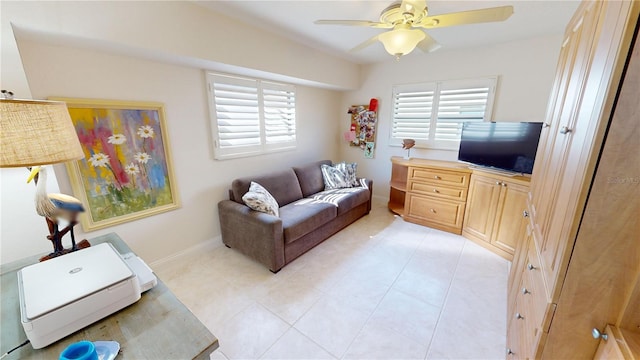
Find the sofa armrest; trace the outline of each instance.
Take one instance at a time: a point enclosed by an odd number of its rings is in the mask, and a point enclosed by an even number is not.
[[[373,183],[372,179],[366,179],[365,177],[366,184],[368,188],[369,194],[369,199],[367,203],[367,214],[371,211],[373,194]],[[358,182],[359,181],[363,178],[357,178]]]
[[[282,220],[275,216],[253,210],[246,206],[230,200],[223,200],[218,203],[218,208],[222,240],[225,245],[235,249],[267,266],[271,271],[276,272],[285,265],[284,252],[284,244]]]

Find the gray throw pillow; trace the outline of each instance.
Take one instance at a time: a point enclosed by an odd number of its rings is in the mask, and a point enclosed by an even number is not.
[[[321,171],[323,176],[323,180],[325,185],[325,190],[351,187],[351,183],[347,179],[346,174],[336,167],[330,166],[322,163],[321,167]]]
[[[273,196],[262,186],[255,182],[251,182],[250,187],[248,192],[243,195],[242,199],[245,204],[251,209],[273,215],[279,217],[279,207],[277,202]]]

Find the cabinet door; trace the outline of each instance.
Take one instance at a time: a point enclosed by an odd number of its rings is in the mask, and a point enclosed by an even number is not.
[[[566,225],[567,219],[572,222],[577,210],[575,201],[581,189],[563,189],[563,182],[566,184],[575,178],[584,178],[584,173],[578,173],[580,159],[574,156],[580,153],[587,137],[594,136],[586,131],[590,119],[580,114],[581,106],[585,104],[583,98],[592,78],[592,66],[591,59],[602,2],[591,2],[582,6],[582,11],[570,26],[565,39],[563,51],[568,51],[565,64],[560,64],[563,68],[563,76],[569,76],[565,82],[566,90],[555,101],[550,130],[545,144],[542,167],[544,171],[534,172],[532,182],[537,193],[532,194],[532,206],[534,231],[542,242],[539,246],[545,277],[550,290],[554,289],[557,278],[561,277],[566,265],[565,249],[570,248],[568,237],[562,237],[559,233]],[[585,106],[594,106],[592,101]]]
[[[620,329],[612,325],[607,325],[604,332],[607,336],[607,339],[601,339],[593,360],[618,360],[633,359],[635,358],[628,346]]]
[[[465,234],[484,241],[489,242],[492,233],[497,205],[500,195],[501,186],[500,181],[487,177],[479,176],[474,174],[471,177],[469,192],[464,219],[464,226],[463,230]]]
[[[526,201],[528,188],[518,184],[503,181],[499,199],[496,211],[495,220],[493,227],[492,244],[514,255],[516,246],[525,236],[526,225],[527,221],[522,215],[526,208]]]

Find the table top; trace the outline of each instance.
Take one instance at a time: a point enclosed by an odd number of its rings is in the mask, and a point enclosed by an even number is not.
[[[4,360],[19,359],[57,359],[62,351],[70,344],[81,340],[100,341],[117,341],[122,349],[115,360],[138,359],[209,359],[209,355],[218,347],[218,340],[175,296],[159,278],[158,285],[144,293],[139,301],[68,336],[44,348],[36,350],[27,345],[9,354]],[[27,258],[0,266],[0,290],[1,294],[0,313],[0,355],[27,340],[21,323],[17,279],[17,271],[25,266],[36,263],[41,255]],[[109,241],[121,254],[132,251],[117,234],[111,233],[89,240],[92,245]]]

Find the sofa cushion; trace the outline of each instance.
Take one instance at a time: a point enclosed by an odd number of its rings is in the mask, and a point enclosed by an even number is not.
[[[261,184],[276,200],[280,207],[302,198],[302,192],[296,175],[292,169],[273,173],[266,175],[241,178],[234,180],[232,184],[233,200],[239,203],[243,204],[241,199],[248,190],[252,181]]]
[[[252,181],[248,192],[243,195],[242,199],[245,204],[252,209],[258,211],[279,217],[279,207],[277,202],[269,192],[263,187],[259,184]]]
[[[322,160],[298,167],[292,167],[299,181],[302,193],[305,198],[320,191],[324,190],[324,183],[321,168],[321,164],[331,165],[331,160]]]
[[[337,208],[332,204],[308,198],[304,198],[280,208],[280,217],[282,221],[283,230],[285,243],[290,243],[298,239],[334,219],[337,215]]]
[[[332,204],[332,205],[337,206],[337,214],[339,216],[360,205],[368,201],[369,199],[369,190],[362,187],[355,187],[353,188],[348,188],[332,189],[323,191],[314,195],[312,198],[316,200]]]

